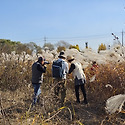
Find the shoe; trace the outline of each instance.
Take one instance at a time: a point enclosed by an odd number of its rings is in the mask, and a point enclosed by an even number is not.
[[[83,102],[84,104],[88,104],[87,100],[84,100]]]
[[[77,99],[76,103],[80,103],[79,99],[78,101]]]
[[[40,103],[40,97],[38,95],[37,102],[38,103]]]
[[[33,111],[35,107],[35,104],[33,102],[30,106],[29,111]]]
[[[64,103],[61,103],[61,107],[64,107]]]

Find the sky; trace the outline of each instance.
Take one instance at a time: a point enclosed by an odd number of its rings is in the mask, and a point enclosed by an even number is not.
[[[81,50],[85,48],[85,42],[88,42],[88,46],[94,50],[97,50],[99,45],[102,43],[106,45],[106,46],[111,45],[115,42],[114,37],[111,33],[114,33],[119,39],[121,43],[122,39],[122,31],[125,31],[125,0],[0,0],[0,39],[8,39],[14,41],[19,41],[22,43],[26,43],[33,42],[42,47],[46,39],[46,43],[50,43],[55,44],[60,41],[64,41],[73,45],[78,44]],[[125,33],[123,33],[123,41],[124,39]],[[124,44],[125,46],[125,41]]]

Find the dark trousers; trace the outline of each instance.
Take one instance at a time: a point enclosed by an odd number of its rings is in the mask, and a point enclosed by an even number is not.
[[[75,92],[77,101],[80,102],[79,95],[79,87],[80,87],[83,94],[84,100],[85,101],[87,101],[86,96],[86,91],[84,85],[85,84],[80,84],[82,85],[75,85]]]

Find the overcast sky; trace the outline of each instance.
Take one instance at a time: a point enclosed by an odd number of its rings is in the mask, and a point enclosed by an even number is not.
[[[85,42],[88,42],[90,48],[97,49],[100,44],[102,43],[113,45],[113,39],[114,37],[110,34],[113,32],[121,40],[122,33],[121,35],[122,30],[125,31],[125,0],[0,0],[0,39],[9,39],[13,41],[19,41],[23,43],[34,42],[39,45],[43,46],[44,42],[44,37],[46,37],[46,42],[50,42],[54,44],[61,40],[63,40],[73,45],[78,44],[81,49],[85,48]]]

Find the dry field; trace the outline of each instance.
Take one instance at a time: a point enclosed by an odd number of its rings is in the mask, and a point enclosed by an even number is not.
[[[91,71],[91,66],[89,66],[84,70],[87,78],[87,82],[85,86],[87,92],[87,96],[89,104],[87,105],[82,104],[82,102],[78,105],[75,101],[74,83],[72,79],[72,76],[68,76],[67,83],[66,88],[67,86],[67,94],[65,103],[64,107],[61,108],[60,99],[55,96],[53,92],[54,87],[53,80],[51,76],[51,64],[48,65],[46,74],[44,74],[44,81],[41,86],[42,92],[41,96],[40,101],[32,110],[29,110],[32,99],[33,89],[31,83],[31,68],[32,62],[24,63],[6,62],[0,65],[0,106],[1,110],[0,117],[0,125],[125,125],[125,107],[123,107],[123,111],[119,113],[117,112],[114,114],[110,115],[106,113],[105,108],[106,100],[110,97],[119,94],[125,94],[125,63],[114,64],[112,62],[106,65],[99,65],[96,72]],[[96,73],[96,78],[93,82],[89,82],[91,78]],[[82,94],[80,91],[80,97],[82,101],[82,95]]]

